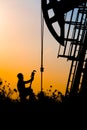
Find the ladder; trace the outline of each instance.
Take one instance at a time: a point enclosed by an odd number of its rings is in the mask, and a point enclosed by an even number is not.
[[[75,8],[69,12],[65,14],[65,27],[66,33],[65,31],[64,46],[63,48],[61,45],[59,45],[58,56],[57,55],[58,58],[61,57],[67,58],[67,60],[71,60],[71,66],[68,79],[66,89],[65,95],[67,95],[72,91],[73,87],[75,81],[77,76],[77,71],[79,74],[78,79],[79,85],[77,89],[76,91],[80,91],[79,90],[78,88],[81,88],[81,86],[83,78],[84,73],[83,70],[85,68],[85,64],[87,60],[86,59],[87,57],[86,48],[84,49],[84,53],[82,59],[81,58],[81,54],[80,54],[82,51],[84,47],[86,47],[87,45],[85,45],[85,38],[87,38],[87,33],[86,35],[87,29],[87,2],[86,2],[81,5],[80,5],[76,8]],[[80,70],[80,74],[78,71],[78,67],[79,65],[81,69]]]

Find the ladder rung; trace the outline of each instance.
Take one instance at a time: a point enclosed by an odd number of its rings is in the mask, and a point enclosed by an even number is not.
[[[73,56],[68,56],[68,60],[72,60],[79,61],[79,59]]]
[[[58,57],[62,57],[67,58],[70,56],[66,55],[58,55]]]
[[[81,43],[77,43],[73,42],[70,44],[75,45],[79,45],[83,46],[85,44]]]
[[[79,10],[79,13],[82,13],[87,14],[87,10],[83,11],[84,10]]]
[[[83,27],[77,26],[75,27],[76,29],[87,30],[87,27]]]
[[[78,25],[85,25],[80,23],[82,22],[69,21],[65,21],[66,24]]]
[[[76,39],[66,38],[64,38],[65,41],[69,41],[76,42],[80,43],[81,42]]]

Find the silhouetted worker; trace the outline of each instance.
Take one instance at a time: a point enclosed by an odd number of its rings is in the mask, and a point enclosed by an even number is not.
[[[33,92],[32,88],[31,87],[32,82],[34,79],[34,75],[36,71],[34,69],[33,72],[31,74],[31,79],[30,79],[26,81],[24,81],[24,78],[22,73],[18,73],[17,75],[18,79],[17,88],[19,92],[20,99],[22,102],[26,101],[26,98],[27,96],[32,94]],[[27,84],[30,83],[30,86],[27,88],[26,89],[25,84]]]

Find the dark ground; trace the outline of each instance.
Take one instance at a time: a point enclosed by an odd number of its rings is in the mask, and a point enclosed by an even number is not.
[[[11,129],[19,127],[25,130],[28,129],[48,129],[50,130],[51,128],[56,129],[69,129],[69,130],[73,129],[77,129],[77,130],[82,128],[82,130],[86,129],[87,125],[86,126],[87,122],[87,102],[86,97],[77,96],[75,97],[69,98],[71,97],[63,97],[62,101],[57,101],[52,98],[47,97],[42,94],[43,95],[39,95],[38,101],[36,98],[31,100],[26,100],[26,102],[14,101],[4,98],[5,99],[0,99],[0,115],[1,119],[0,121],[3,128],[7,126],[9,130],[11,127]],[[5,125],[2,125],[3,124]]]

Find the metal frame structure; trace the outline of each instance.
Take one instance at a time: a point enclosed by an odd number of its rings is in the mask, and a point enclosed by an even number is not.
[[[83,85],[84,86],[86,87],[86,83],[84,82],[84,78],[87,78],[85,77],[84,76],[84,68],[86,71],[86,64],[85,66],[86,62],[87,54],[86,56],[87,50],[87,42],[86,44],[87,36],[87,24],[86,26],[87,22],[87,4],[86,2],[82,4],[70,11],[70,12],[66,13],[65,24],[66,30],[67,28],[66,36],[66,40],[64,46],[64,48],[62,50],[62,55],[60,52],[61,45],[60,45],[58,53],[58,57],[66,57],[68,61],[69,60],[71,60],[72,61],[70,71],[68,80],[66,89],[66,93],[65,95],[69,94],[70,93],[74,95],[78,93],[79,91],[83,89]],[[68,19],[67,17],[68,13],[69,13]],[[68,40],[71,39],[71,41]]]
[[[67,60],[71,60],[71,66],[67,83],[66,89],[65,96],[70,95],[75,95],[78,93],[82,93],[84,96],[87,92],[87,0],[48,0],[42,0],[42,9],[44,17],[45,20],[48,28],[53,36],[60,44],[58,50],[58,58],[60,57],[67,58]],[[60,32],[56,31],[57,25],[58,25]],[[67,5],[69,5],[70,4],[69,8]],[[54,25],[55,23],[55,27]]]

